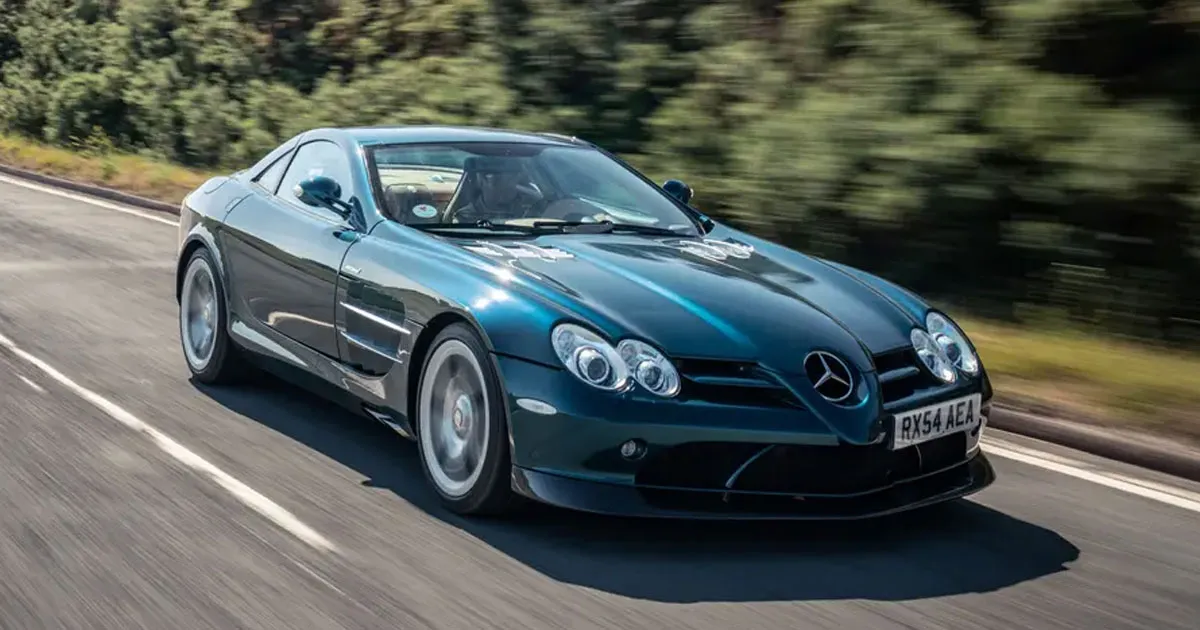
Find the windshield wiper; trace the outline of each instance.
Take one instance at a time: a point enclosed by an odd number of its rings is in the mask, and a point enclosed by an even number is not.
[[[670,236],[681,236],[686,234],[679,231],[658,227],[626,223],[615,223],[611,221],[555,221],[551,220],[535,221],[528,225],[495,223],[485,218],[471,223],[442,223],[412,224],[411,227],[424,230],[437,231],[445,230],[454,231],[473,231],[506,232],[521,234],[571,233],[582,234],[599,234],[617,232],[630,232],[644,234]]]
[[[536,231],[529,226],[519,225],[498,224],[486,219],[470,223],[439,223],[413,224],[409,226],[417,229],[434,231],[445,230],[455,230],[476,231],[480,230],[496,232],[510,232],[522,234],[531,234]]]
[[[673,236],[685,236],[685,233],[677,230],[666,228],[636,224],[622,223],[616,223],[612,225],[614,231],[625,231],[643,234]]]
[[[581,221],[568,221],[545,220],[541,221],[535,221],[531,224],[533,229],[539,232],[601,233],[607,233],[612,231],[612,222]]]
[[[575,233],[609,233],[619,231],[624,231],[645,234],[678,236],[682,233],[670,229],[636,224],[622,223],[615,223],[611,221],[592,222],[576,221],[534,221],[532,227],[539,231],[557,231]]]

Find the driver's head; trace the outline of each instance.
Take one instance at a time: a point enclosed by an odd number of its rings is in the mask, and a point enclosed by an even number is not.
[[[515,200],[519,193],[517,186],[525,180],[519,166],[514,159],[496,158],[486,158],[486,162],[480,165],[477,175],[481,198],[484,204],[493,208],[509,204]]]
[[[518,196],[517,186],[521,179],[520,174],[515,172],[480,173],[480,187],[484,202],[490,205],[510,203]]]

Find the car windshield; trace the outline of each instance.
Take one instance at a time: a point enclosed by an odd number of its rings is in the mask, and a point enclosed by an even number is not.
[[[613,227],[663,233],[696,234],[697,228],[693,220],[662,191],[604,153],[595,148],[527,143],[461,143],[391,145],[372,148],[373,176],[383,193],[382,205],[389,219],[418,228],[457,228],[507,230],[552,229],[557,226]]]

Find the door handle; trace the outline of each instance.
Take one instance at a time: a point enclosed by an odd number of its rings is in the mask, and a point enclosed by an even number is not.
[[[342,229],[340,228],[333,231],[333,235],[341,241],[353,243],[360,238],[361,234],[355,230],[351,229]]]

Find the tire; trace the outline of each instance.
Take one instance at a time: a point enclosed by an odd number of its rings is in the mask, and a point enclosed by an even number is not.
[[[180,340],[185,360],[195,380],[203,384],[214,385],[232,384],[241,381],[247,374],[246,364],[228,334],[228,313],[223,285],[215,263],[207,248],[201,247],[192,254],[184,271],[179,309]],[[207,317],[191,312],[193,306],[203,311],[205,302],[210,304]],[[206,342],[199,338],[207,328],[212,339]],[[211,291],[210,297],[201,294]],[[205,319],[202,324],[196,318]]]
[[[468,325],[455,323],[442,330],[434,339],[426,356],[418,384],[415,425],[421,462],[426,479],[449,510],[460,515],[499,515],[512,511],[520,502],[511,488],[511,466],[506,415],[500,381],[479,335]],[[456,451],[461,457],[461,462],[450,455]]]

